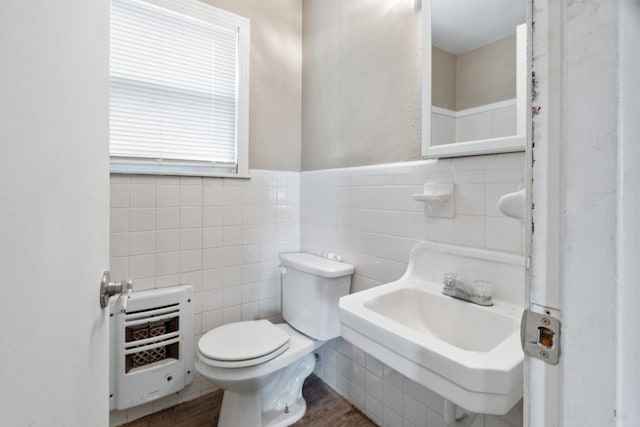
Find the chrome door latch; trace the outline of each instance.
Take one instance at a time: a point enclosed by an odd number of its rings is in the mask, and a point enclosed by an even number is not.
[[[524,310],[521,322],[521,343],[524,353],[528,355],[542,360],[550,364],[554,365],[558,364],[561,351],[561,321],[551,315],[557,313],[557,310],[550,309],[542,307],[543,314],[529,310]]]

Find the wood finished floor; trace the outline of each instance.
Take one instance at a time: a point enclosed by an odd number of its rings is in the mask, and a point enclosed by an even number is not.
[[[345,399],[314,375],[312,375],[305,380],[303,395],[307,403],[307,409],[303,418],[293,426],[332,427],[372,427],[376,425]],[[222,389],[197,399],[169,408],[123,425],[122,427],[216,427],[223,395]]]

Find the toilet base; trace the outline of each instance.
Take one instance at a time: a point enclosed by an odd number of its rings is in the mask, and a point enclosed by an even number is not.
[[[312,373],[316,363],[314,354],[310,353],[291,365],[273,373],[263,388],[252,393],[242,393],[225,390],[218,423],[218,427],[283,427],[291,425],[302,418],[306,410],[306,403],[302,395],[302,387],[305,379]]]

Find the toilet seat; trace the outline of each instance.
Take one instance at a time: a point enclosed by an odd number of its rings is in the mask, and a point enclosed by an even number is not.
[[[232,323],[218,327],[203,335],[198,344],[198,351],[201,356],[206,359],[206,363],[212,366],[226,368],[238,368],[254,366],[264,363],[276,357],[286,351],[290,345],[290,335],[267,320],[260,320],[256,321],[245,321]]]

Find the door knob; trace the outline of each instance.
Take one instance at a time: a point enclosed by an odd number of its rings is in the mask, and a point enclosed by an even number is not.
[[[133,281],[129,279],[117,282],[112,282],[109,271],[105,271],[102,276],[100,287],[100,304],[102,308],[108,308],[110,297],[120,293],[117,305],[117,310],[120,312],[126,312],[126,304],[133,288]]]

